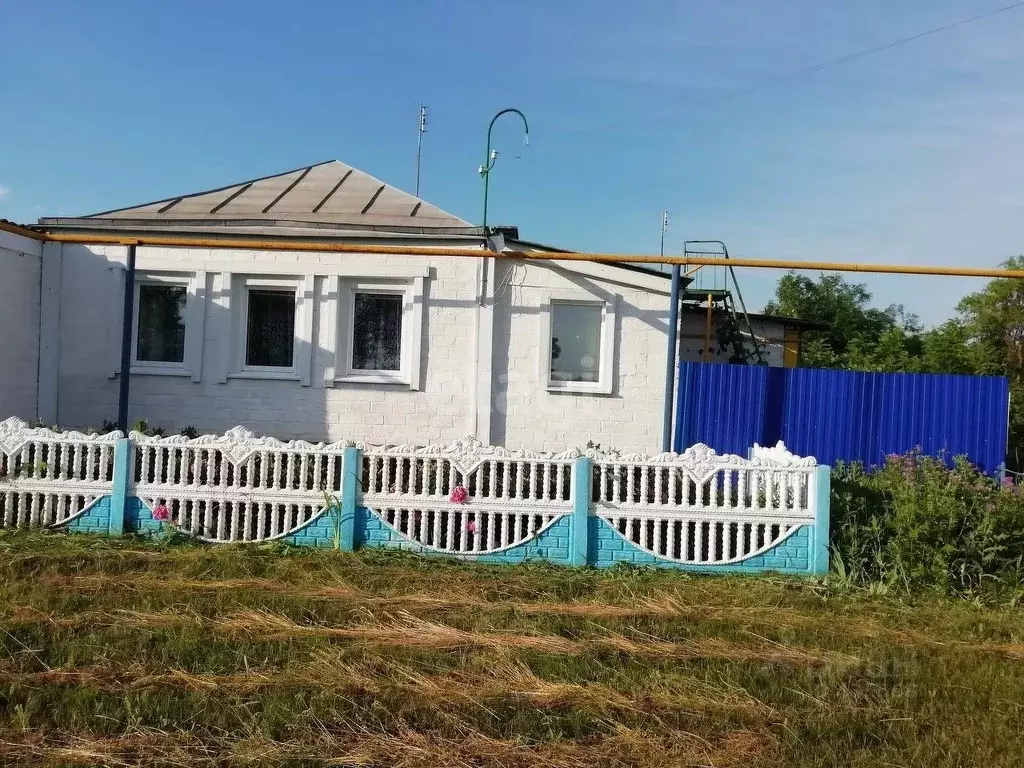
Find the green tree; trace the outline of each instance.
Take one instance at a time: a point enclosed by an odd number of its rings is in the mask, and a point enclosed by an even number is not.
[[[978,292],[965,296],[957,306],[957,317],[924,332],[916,318],[897,305],[882,310],[868,306],[872,297],[864,285],[848,283],[840,275],[826,274],[816,280],[790,273],[780,278],[775,299],[766,306],[765,313],[801,318],[828,325],[828,330],[806,334],[803,352],[804,366],[872,371],[1002,375],[1010,380],[1011,403],[1008,466],[1017,471],[1024,467],[1024,279],[994,279]],[[1003,267],[1024,270],[1024,255],[1008,260]]]
[[[926,332],[921,337],[922,347],[919,365],[922,372],[936,373],[969,374],[976,372],[975,354],[971,345],[971,336],[965,323],[958,319],[952,319]]]
[[[996,279],[989,282],[985,288],[962,299],[957,308],[967,337],[971,366],[974,373],[1007,376],[1010,382],[1009,456],[1008,461],[1010,468],[1019,471],[1024,467],[1024,281],[1017,279]],[[1024,255],[1007,260],[1002,266],[1010,269],[1024,269]]]
[[[863,337],[857,336],[850,344],[846,367],[856,370],[876,372],[917,372],[920,368],[920,358],[914,355],[911,350],[915,337],[908,336],[904,329],[894,325],[882,333],[877,340],[870,342]]]
[[[849,283],[839,274],[823,274],[816,280],[791,272],[781,278],[777,286],[775,299],[767,304],[764,310],[766,314],[794,317],[827,325],[827,330],[806,332],[802,352],[802,364],[811,367],[834,368],[851,368],[851,358],[869,370],[893,370],[890,365],[897,365],[902,357],[897,348],[904,348],[907,355],[914,356],[920,327],[916,317],[906,313],[901,305],[893,305],[883,310],[870,307],[871,295],[863,284]],[[871,351],[885,336],[886,346],[882,359],[875,360]],[[896,337],[904,337],[901,344]]]
[[[963,298],[957,308],[971,340],[975,371],[979,373],[1002,374],[1016,380],[1024,373],[1024,281],[1015,279],[996,279],[989,282],[984,289]],[[1024,269],[1024,255],[1009,260],[1001,265],[1008,269]]]

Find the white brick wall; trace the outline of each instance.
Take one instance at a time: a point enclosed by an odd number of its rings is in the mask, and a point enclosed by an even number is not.
[[[41,249],[39,242],[0,231],[0,419],[13,415],[32,422],[36,416],[40,307]]]
[[[591,440],[606,447],[632,451],[657,451],[661,445],[669,281],[664,281],[664,292],[591,278],[546,262],[514,262],[501,265],[498,280],[502,288],[496,298],[494,392],[492,434],[496,442],[538,450],[563,450],[569,447],[583,447]],[[612,395],[547,391],[539,367],[541,345],[550,343],[540,312],[544,297],[548,291],[579,293],[580,297],[618,295]],[[606,272],[628,278],[628,271]]]
[[[136,375],[132,376],[130,420],[144,419],[174,432],[190,424],[202,432],[217,432],[238,425],[282,438],[337,439],[416,443],[450,441],[472,432],[474,423],[476,280],[478,259],[436,258],[139,247],[139,270],[205,270],[207,278],[201,378]],[[639,276],[616,267],[499,260],[496,269],[491,391],[481,393],[479,407],[493,443],[539,450],[560,450],[593,442],[627,451],[656,451],[661,445],[669,282],[659,277]],[[225,350],[232,349],[232,320],[215,295],[221,272],[261,274],[271,271],[321,275],[355,270],[372,279],[376,270],[430,267],[426,281],[420,390],[389,384],[338,384],[325,388],[324,375],[335,354],[325,321],[327,279],[319,276],[315,282],[311,387],[292,381],[233,379],[221,384]],[[116,417],[122,293],[117,279],[126,254],[123,246],[64,246],[60,276],[60,352],[55,411],[60,424],[70,427],[96,426]],[[540,374],[541,345],[550,343],[539,312],[546,292],[577,292],[581,298],[618,296],[612,394],[548,392]],[[38,263],[32,294],[12,290],[25,312],[37,311],[32,328],[38,327],[38,306],[24,297],[38,297]],[[680,342],[681,359],[697,359],[691,338]],[[702,318],[693,316],[694,336],[703,336]],[[34,397],[31,390],[22,396],[30,405]],[[781,338],[781,328],[769,332]]]
[[[290,381],[232,379],[220,384],[218,373],[223,362],[224,335],[230,333],[230,321],[223,309],[208,300],[204,326],[202,378],[198,383],[186,377],[134,375],[131,382],[130,420],[144,419],[173,431],[191,424],[203,432],[222,431],[239,424],[259,432],[283,438],[329,439],[350,438],[381,442],[449,441],[465,435],[469,427],[475,259],[430,259],[395,257],[139,247],[138,269],[207,269],[210,287],[217,270],[228,266],[234,274],[261,272],[294,264],[296,274],[329,274],[333,269],[365,267],[366,276],[373,278],[375,267],[431,267],[431,277],[427,279],[420,392],[396,385],[337,384],[332,388],[324,387],[324,372],[332,358],[323,324],[324,279],[317,279],[311,387]],[[117,368],[120,333],[120,298],[111,267],[127,258],[123,246],[63,246],[62,297],[58,419],[66,426],[94,426],[116,417],[118,380],[111,375]]]

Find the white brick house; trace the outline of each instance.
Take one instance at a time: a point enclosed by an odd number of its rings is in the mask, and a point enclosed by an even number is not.
[[[661,439],[669,279],[657,270],[565,260],[435,257],[200,247],[154,247],[138,246],[130,416],[174,431],[190,425],[205,433],[240,425],[275,436],[419,443],[446,441],[470,434],[486,442],[548,451],[593,441],[627,450],[657,450]],[[116,414],[126,246],[43,242],[0,231],[0,323],[16,332],[0,334],[0,416],[15,415],[70,427],[98,426]],[[179,236],[199,241],[242,236],[292,242],[444,246],[482,251],[488,246],[481,229],[336,160],[214,190],[82,217],[41,219],[41,229],[50,233],[108,235],[112,238]],[[776,366],[783,362],[783,339],[792,344],[794,325],[760,317],[758,326]],[[696,359],[705,318],[683,312],[681,359]],[[510,250],[551,250],[518,240],[514,229],[503,232]]]

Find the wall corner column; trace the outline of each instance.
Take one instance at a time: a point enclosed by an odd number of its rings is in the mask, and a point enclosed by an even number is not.
[[[475,377],[473,384],[475,393],[474,412],[471,417],[475,427],[472,434],[484,444],[490,444],[492,436],[492,411],[494,395],[493,382],[494,348],[494,321],[495,303],[494,274],[496,266],[494,256],[481,259],[482,273],[479,297],[475,311],[475,334],[474,367],[469,374]]]
[[[57,424],[59,419],[58,398],[61,349],[60,344],[61,328],[63,245],[57,242],[44,242],[42,246],[38,372],[37,393],[37,419],[49,425]]]

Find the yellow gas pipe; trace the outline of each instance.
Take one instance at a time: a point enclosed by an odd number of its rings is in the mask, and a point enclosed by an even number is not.
[[[53,232],[0,222],[0,229],[40,241],[81,244],[250,249],[258,250],[440,257],[492,257],[544,261],[586,261],[602,263],[657,264],[680,265],[687,267],[724,266],[773,269],[994,278],[1024,278],[1024,271],[999,268],[954,267],[810,261],[776,259],[730,258],[699,256],[653,256],[638,254],[526,251],[508,250],[496,253],[477,248],[414,246],[397,246],[327,242],[313,239],[295,240],[267,237],[221,236],[217,237],[168,235],[142,233],[109,234]]]

